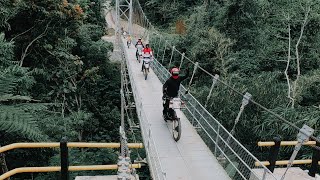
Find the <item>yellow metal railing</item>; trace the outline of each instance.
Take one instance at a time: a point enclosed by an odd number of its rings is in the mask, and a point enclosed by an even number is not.
[[[306,159],[304,160],[294,160],[293,163],[294,165],[303,164],[311,164],[312,162],[312,160],[310,159]],[[255,162],[255,166],[261,166],[262,164],[266,166],[269,166],[270,164],[270,162],[268,161],[262,161],[258,162]],[[276,161],[275,165],[286,165],[290,162],[287,160],[279,160],[281,161]],[[318,163],[320,166],[320,161]]]
[[[24,148],[58,148],[60,147],[60,143],[56,142],[51,142],[53,143],[15,143],[1,147],[0,148],[0,153],[2,153],[13,149]],[[68,142],[67,145],[67,147],[74,148],[120,148],[120,143],[94,143],[72,142]],[[143,148],[143,144],[141,143],[128,143],[128,147],[131,148]]]
[[[2,153],[10,150],[22,148],[61,148],[61,142],[50,142],[46,143],[15,143],[1,147],[0,148],[0,153]],[[0,176],[0,180],[3,180],[8,178],[18,173],[37,172],[51,172],[62,171],[60,166],[55,166],[51,167],[29,167],[17,168],[9,171],[5,173]],[[74,142],[65,142],[64,144],[65,148],[66,146],[65,151],[67,151],[67,148],[120,148],[121,144],[119,143],[96,143]],[[71,171],[97,170],[103,170],[118,169],[118,165],[103,165],[81,166],[68,166],[66,163],[63,167],[66,172]],[[141,143],[129,143],[127,144],[128,148],[143,148],[143,144]],[[142,164],[133,164],[129,166],[131,167],[129,168],[140,168]],[[66,154],[65,158],[68,158]]]
[[[281,141],[280,146],[295,146],[298,142],[299,141]],[[260,142],[262,141],[258,142],[258,146],[262,147],[273,146],[275,145],[275,142]],[[316,145],[316,141],[309,141],[305,143],[302,144],[305,145]]]
[[[263,165],[267,166],[270,171],[273,172],[276,165],[287,165],[291,162],[287,160],[281,160],[277,161],[277,159],[280,149],[281,146],[294,146],[298,144],[298,141],[281,141],[281,139],[277,137],[275,137],[273,142],[258,142],[258,146],[263,147],[271,146],[270,147],[270,153],[268,159],[268,161],[256,162],[255,161],[255,166],[259,166]],[[309,169],[309,173],[308,171],[309,176],[314,177],[320,164],[320,151],[315,148],[315,149],[313,153],[312,159],[296,160],[295,159],[292,163],[293,165],[310,164],[312,165]],[[308,141],[302,144],[304,145],[315,146],[320,146],[318,145],[320,144],[315,141]]]
[[[11,170],[0,176],[0,180],[3,180],[8,178],[16,174],[20,173],[24,173],[43,172],[56,172],[61,171],[61,167],[59,166],[54,166],[50,167],[28,167],[18,168]],[[118,165],[93,165],[89,166],[69,166],[68,171],[78,171],[97,170],[111,170],[118,169]],[[131,167],[129,168],[141,168],[141,164],[133,164],[129,166]]]

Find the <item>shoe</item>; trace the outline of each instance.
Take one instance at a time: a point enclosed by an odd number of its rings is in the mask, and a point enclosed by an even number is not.
[[[168,119],[167,115],[163,115],[163,118],[166,123]]]

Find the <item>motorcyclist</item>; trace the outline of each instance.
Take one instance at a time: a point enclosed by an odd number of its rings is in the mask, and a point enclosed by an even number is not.
[[[165,101],[163,105],[163,115],[165,119],[169,119],[168,114],[170,98],[173,98],[178,96],[178,92],[180,87],[180,83],[187,78],[188,78],[189,74],[189,68],[186,69],[186,74],[183,76],[179,76],[180,70],[179,68],[175,67],[174,67],[170,70],[171,76],[164,84],[162,89],[163,93],[163,100]]]
[[[142,42],[140,37],[135,45],[136,49],[137,48],[136,55],[137,61],[138,59],[138,55],[139,57],[138,51],[143,49],[144,47],[143,43]]]
[[[127,37],[127,43],[128,49],[131,44],[131,36],[129,34]]]
[[[152,56],[153,58],[153,53],[151,47],[150,49],[149,44],[146,44],[146,46],[142,51],[142,53],[143,59],[149,58],[151,61]],[[143,60],[142,66],[141,72],[142,71],[143,71],[144,66],[144,62]]]

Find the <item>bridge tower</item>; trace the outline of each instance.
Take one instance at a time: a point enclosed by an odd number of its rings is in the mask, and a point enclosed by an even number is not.
[[[127,20],[128,24],[127,29],[129,34],[132,35],[132,23],[133,5],[133,0],[116,0],[116,32],[120,32],[121,26],[120,21],[120,17],[122,17],[126,22]]]

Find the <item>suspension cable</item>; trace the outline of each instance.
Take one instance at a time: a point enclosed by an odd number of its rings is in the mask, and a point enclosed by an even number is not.
[[[265,111],[269,113],[277,118],[284,123],[288,124],[289,125],[300,132],[300,128],[299,127],[283,117],[269,109],[257,102],[252,99],[249,99],[249,101]],[[238,90],[234,88],[227,83],[218,78],[217,81],[219,82],[237,94],[241,96],[244,96],[244,94]],[[162,36],[161,33],[158,32],[150,22],[146,16],[145,17],[149,26],[150,27],[149,30],[150,31],[152,30],[154,34],[159,35],[157,36]],[[181,56],[183,53],[181,52],[168,42],[167,45],[172,48],[172,52],[169,64],[169,68],[170,68],[172,57],[173,59],[173,55],[174,51],[178,52]],[[210,73],[199,65],[198,68],[208,75],[214,78],[214,75]],[[186,56],[183,58],[185,59],[194,65],[197,63],[193,61]],[[320,143],[320,139],[312,135],[310,138]],[[137,1],[140,9],[143,12],[142,8],[139,2],[140,1]],[[313,146],[315,149],[320,150],[320,147],[316,146]]]

